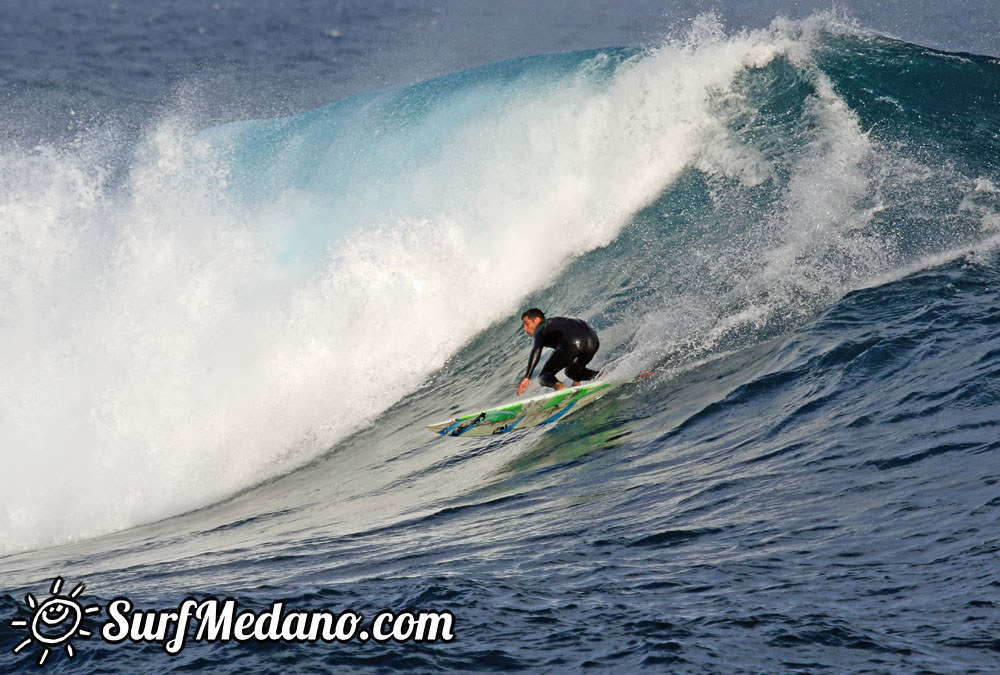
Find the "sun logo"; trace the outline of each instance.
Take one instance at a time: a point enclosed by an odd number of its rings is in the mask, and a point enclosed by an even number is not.
[[[74,637],[90,638],[91,633],[80,627],[84,616],[101,611],[100,607],[95,605],[84,608],[77,599],[86,586],[81,582],[67,595],[60,595],[64,579],[56,577],[50,588],[51,597],[39,603],[31,593],[26,594],[25,601],[28,607],[33,612],[30,619],[13,619],[10,626],[27,628],[30,635],[12,650],[16,655],[36,640],[41,644],[41,650],[38,664],[43,666],[48,658],[51,649],[65,645],[65,651],[69,658],[74,657],[75,651],[70,641]]]

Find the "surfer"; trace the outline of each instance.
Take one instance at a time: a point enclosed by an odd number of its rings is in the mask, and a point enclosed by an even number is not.
[[[530,384],[531,377],[540,359],[543,348],[551,348],[555,350],[550,356],[538,378],[540,384],[558,391],[566,387],[556,379],[556,373],[563,369],[575,386],[579,386],[581,381],[594,379],[599,373],[586,367],[599,349],[599,340],[593,329],[584,321],[572,318],[554,317],[547,319],[541,309],[533,308],[524,312],[521,318],[524,331],[534,339],[526,375],[519,384],[517,390],[518,395],[523,394]]]

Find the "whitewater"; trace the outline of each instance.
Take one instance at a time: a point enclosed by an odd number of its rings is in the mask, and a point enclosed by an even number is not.
[[[87,597],[104,605],[121,594],[147,607],[176,607],[186,596],[232,598],[259,611],[280,600],[304,610],[449,610],[457,639],[445,644],[189,644],[179,656],[145,645],[77,640],[78,657],[52,659],[51,671],[165,669],[282,672],[343,667],[389,670],[632,669],[748,672],[989,671],[997,654],[998,471],[1000,214],[1000,60],[940,51],[864,31],[829,14],[737,32],[702,14],[679,36],[642,47],[611,47],[524,57],[353,95],[304,112],[205,124],[184,90],[132,139],[116,125],[92,127],[68,141],[0,145],[0,431],[5,468],[0,477],[0,619],[12,618],[57,575],[87,583]],[[656,370],[558,425],[493,440],[436,438],[422,424],[512,398],[531,346],[520,331],[519,313],[532,306],[588,320],[602,337],[597,362],[615,381]],[[12,652],[24,632],[5,623],[0,634],[4,669],[36,667],[37,654]]]

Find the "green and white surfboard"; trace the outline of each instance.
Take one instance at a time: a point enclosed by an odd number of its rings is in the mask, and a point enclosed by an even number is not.
[[[443,436],[470,436],[475,437],[496,435],[556,422],[571,413],[597,400],[622,383],[607,381],[585,384],[502,405],[486,410],[464,415],[448,421],[427,425],[427,428]]]

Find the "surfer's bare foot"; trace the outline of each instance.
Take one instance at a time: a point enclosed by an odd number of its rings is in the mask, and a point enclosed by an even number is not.
[[[560,382],[556,382],[554,389],[556,391],[560,391],[566,388],[564,384]]]
[[[577,387],[581,385],[581,382],[577,381],[575,381],[572,383],[574,387]]]

